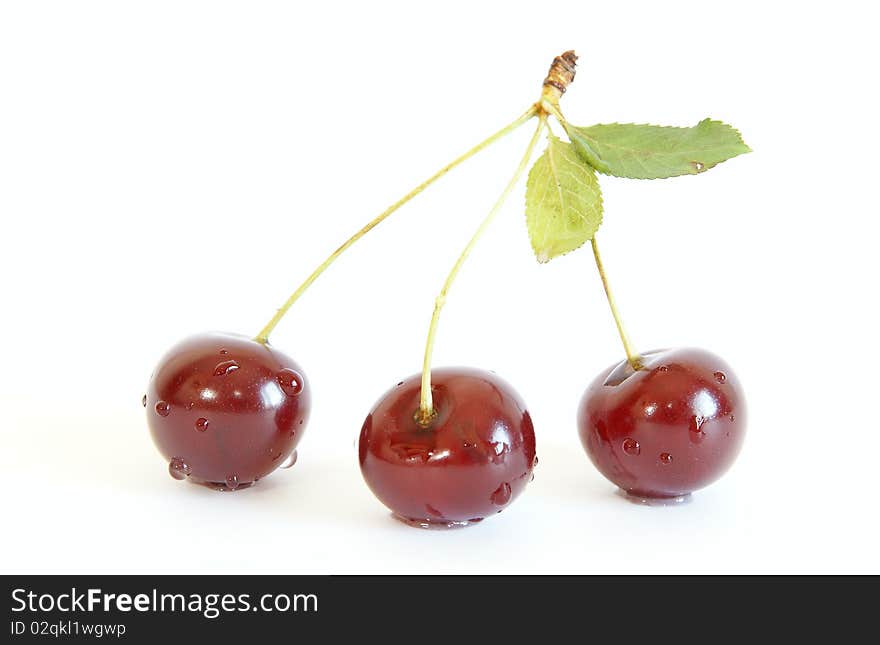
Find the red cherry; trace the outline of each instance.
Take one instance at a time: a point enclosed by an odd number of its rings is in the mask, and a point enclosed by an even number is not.
[[[426,428],[416,421],[420,400],[420,375],[414,375],[390,390],[377,402],[363,424],[359,442],[359,457],[362,473],[371,490],[398,518],[413,526],[447,528],[475,523],[506,508],[529,483],[536,460],[534,431],[531,418],[522,400],[510,385],[492,373],[466,368],[445,368],[431,371],[434,417]]]
[[[170,349],[159,363],[152,376],[143,402],[154,442],[169,464],[169,473],[176,479],[186,479],[222,490],[235,490],[249,486],[290,459],[304,431],[310,407],[310,394],[302,370],[291,358],[271,347],[240,335],[212,333],[190,337]]]
[[[626,361],[608,368],[593,381],[584,394],[579,406],[578,423],[581,440],[591,460],[603,475],[632,496],[639,499],[678,498],[710,484],[727,471],[740,451],[746,428],[745,400],[739,381],[730,367],[717,356],[699,349],[675,349],[651,352],[642,355],[643,370],[634,371]]]

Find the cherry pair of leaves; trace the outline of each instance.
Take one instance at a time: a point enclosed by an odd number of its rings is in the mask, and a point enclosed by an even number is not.
[[[632,179],[656,179],[701,173],[728,159],[751,151],[737,130],[727,124],[706,118],[693,127],[673,127],[642,124],[599,124],[588,127],[573,126],[558,114],[558,119],[570,141],[564,141],[549,132],[547,148],[530,169],[526,189],[526,221],[532,247],[539,262],[543,263],[574,250],[591,240],[602,223],[603,201],[597,173]]]

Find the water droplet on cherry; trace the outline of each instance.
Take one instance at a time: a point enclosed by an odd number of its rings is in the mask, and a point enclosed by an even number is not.
[[[372,490],[394,514],[417,526],[465,526],[507,508],[527,484],[535,458],[534,435],[531,419],[519,398],[505,382],[487,372],[468,368],[441,368],[431,373],[436,414],[426,429],[419,423],[417,393],[412,388],[416,378],[405,379],[403,386],[389,390],[370,412],[363,425],[358,443],[361,472]],[[433,515],[426,505],[443,513],[442,517]]]
[[[147,405],[147,396],[148,395],[144,394],[142,399],[142,403],[143,407],[146,407]]]
[[[533,468],[537,467],[539,463],[539,459],[537,455],[535,455],[532,466]]]
[[[174,457],[169,464],[169,475],[176,480],[183,480],[192,473],[190,467],[181,457]]]
[[[623,369],[627,362],[621,361],[595,377],[582,397],[578,410],[578,427],[582,443],[592,461],[605,477],[622,489],[644,498],[666,498],[692,492],[708,485],[727,470],[739,450],[744,430],[745,415],[738,410],[743,404],[743,395],[736,375],[718,356],[702,350],[686,348],[660,351],[644,360],[645,370],[614,389],[607,388],[608,373]],[[628,457],[622,444],[630,438],[641,441],[645,459]]]
[[[297,396],[303,391],[303,379],[301,375],[293,369],[286,368],[279,371],[276,378],[280,386],[284,393],[290,396]]]
[[[220,349],[220,352],[218,352],[222,355],[226,355],[228,354],[228,350],[224,349]]]
[[[297,451],[295,450],[278,466],[283,469],[287,469],[291,467],[296,463],[298,456]]]
[[[626,438],[622,444],[623,451],[627,454],[631,456],[638,456],[640,453],[640,446],[639,442],[635,440],[630,438]]]
[[[167,417],[170,413],[170,405],[164,401],[160,401],[156,403],[155,409],[158,414],[163,417]]]
[[[239,480],[237,475],[233,474],[226,477],[225,481],[227,489],[232,491],[236,490],[239,486]]]
[[[510,501],[512,490],[510,484],[504,481],[491,495],[491,499],[492,503],[498,506],[504,506]]]
[[[223,376],[227,375],[236,370],[240,367],[236,361],[232,360],[228,360],[217,364],[213,372],[213,376]]]
[[[198,418],[195,423],[195,429],[200,432],[204,432],[208,429],[209,423],[206,418]]]

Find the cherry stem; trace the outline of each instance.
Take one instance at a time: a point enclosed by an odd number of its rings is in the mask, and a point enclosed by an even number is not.
[[[420,425],[428,427],[434,415],[431,387],[431,366],[433,350],[440,313],[446,301],[447,294],[458,273],[474,247],[487,229],[520,179],[530,160],[541,133],[546,124],[546,114],[541,111],[538,125],[513,175],[496,201],[467,244],[449,273],[439,294],[436,298],[427,338],[422,371],[420,401],[420,406],[415,419]]]
[[[643,364],[640,354],[634,350],[624,327],[608,282],[596,240],[594,235],[591,242],[594,258],[610,308],[630,366],[637,371],[643,368]],[[555,117],[565,130],[567,122],[559,108],[557,99],[552,95],[543,96],[540,104],[542,111]]]
[[[593,253],[597,269],[620,337],[629,363],[632,368],[637,371],[643,368],[641,357],[634,349],[628,337],[617,309],[613,295],[610,289],[609,285],[599,251],[595,235],[594,235],[591,241]]]
[[[321,274],[344,252],[367,233],[449,171],[512,132],[538,114],[540,110],[539,104],[535,104],[515,120],[446,165],[390,206],[367,224],[334,251],[323,263],[319,265],[293,293],[257,335],[254,340],[264,344],[268,342],[269,336],[280,321],[292,306]]]

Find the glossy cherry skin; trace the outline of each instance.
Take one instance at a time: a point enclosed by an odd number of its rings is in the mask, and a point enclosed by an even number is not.
[[[234,490],[246,487],[293,459],[295,449],[303,434],[310,409],[310,391],[302,369],[295,361],[272,347],[239,335],[220,333],[209,333],[189,337],[170,349],[160,361],[151,378],[143,402],[153,440],[169,464],[169,471],[173,477],[208,485],[221,490]]]
[[[582,398],[578,412],[578,426],[582,443],[591,460],[603,475],[633,497],[642,499],[673,498],[684,496],[713,482],[726,472],[740,452],[746,430],[746,412],[744,395],[739,381],[730,366],[717,356],[703,350],[686,348],[650,352],[642,355],[643,369],[635,371],[624,361],[605,370],[589,386]]]
[[[420,375],[413,375],[384,394],[365,419],[359,439],[359,460],[363,476],[373,493],[400,519],[411,525],[425,528],[463,526],[479,521],[504,509],[521,493],[531,479],[536,459],[533,423],[523,401],[511,386],[493,373],[469,368],[444,368],[432,370],[432,392],[435,415],[426,428],[415,420],[420,398]]]

